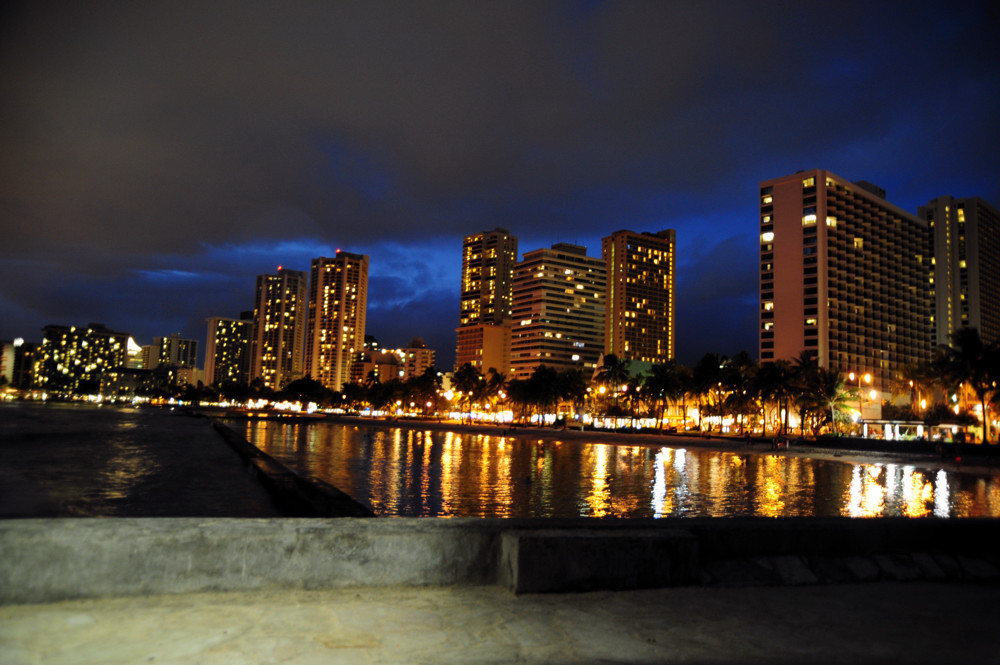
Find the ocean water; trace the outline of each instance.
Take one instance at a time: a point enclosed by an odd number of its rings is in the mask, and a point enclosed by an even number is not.
[[[858,464],[756,453],[590,443],[525,441],[506,437],[391,427],[361,426],[319,422],[233,421],[227,423],[264,451],[298,472],[327,481],[384,516],[469,517],[671,517],[783,516],[920,517],[1000,517],[1000,471],[987,473],[955,472],[897,463]]]
[[[103,407],[74,404],[0,403],[0,517],[119,517],[178,516],[263,517],[279,515],[265,491],[243,468],[240,459],[205,419],[186,416],[167,410]]]

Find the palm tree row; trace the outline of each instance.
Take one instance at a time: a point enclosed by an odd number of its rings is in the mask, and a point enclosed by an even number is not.
[[[492,368],[484,374],[469,363],[454,372],[451,394],[441,392],[441,376],[433,367],[423,375],[406,380],[394,379],[383,383],[373,374],[362,384],[346,384],[342,392],[330,391],[308,377],[290,384],[278,393],[257,386],[217,386],[204,392],[239,401],[252,397],[309,401],[324,407],[339,406],[353,410],[402,408],[427,414],[457,410],[470,419],[473,411],[497,413],[509,410],[523,423],[548,413],[567,420],[581,417],[583,413],[627,418],[633,427],[637,418],[651,419],[659,430],[666,426],[703,431],[722,428],[724,419],[739,433],[758,432],[765,436],[790,434],[790,415],[797,414],[801,432],[839,431],[850,422],[850,406],[860,402],[860,394],[848,384],[840,370],[819,366],[815,355],[805,351],[792,361],[781,360],[758,364],[744,351],[730,358],[707,352],[692,368],[673,361],[654,365],[643,373],[633,372],[629,361],[607,354],[596,374],[588,376],[578,369],[559,370],[542,365],[528,379],[511,379]],[[938,348],[932,361],[904,368],[891,382],[894,396],[908,399],[909,407],[885,407],[899,416],[933,423],[946,416],[953,423],[963,400],[974,398],[984,424],[984,440],[990,441],[990,419],[1000,408],[1000,345],[983,343],[975,329],[962,329],[954,335],[952,344]],[[688,418],[689,407],[696,407],[696,418]]]

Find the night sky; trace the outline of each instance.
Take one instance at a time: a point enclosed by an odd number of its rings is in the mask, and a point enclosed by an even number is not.
[[[252,307],[254,277],[279,266],[307,271],[310,259],[341,249],[371,255],[367,332],[392,347],[419,336],[438,352],[438,367],[452,368],[463,235],[502,226],[518,236],[521,253],[563,241],[582,244],[599,257],[601,238],[622,227],[638,231],[678,230],[677,350],[680,361],[693,364],[706,351],[756,354],[758,182],[804,169],[824,168],[851,180],[868,180],[886,189],[889,201],[911,212],[937,195],[979,196],[1000,207],[1000,15],[995,2],[456,2],[70,2],[17,4],[0,14],[0,339],[40,341],[42,325],[99,322],[131,333],[141,345],[172,332],[204,340],[207,316],[235,316]]]

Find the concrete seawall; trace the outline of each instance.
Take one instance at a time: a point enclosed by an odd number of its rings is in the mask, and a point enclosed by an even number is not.
[[[213,427],[239,456],[250,472],[271,496],[276,507],[285,515],[291,517],[374,517],[375,513],[337,488],[321,480],[298,475],[250,443],[230,428],[218,422],[212,422]]]
[[[922,579],[1000,581],[1000,558],[987,547],[1000,533],[997,520],[814,519],[594,520],[262,519],[128,518],[124,519],[33,519],[0,521],[0,604],[49,602],[67,599],[200,592],[395,586],[500,585],[519,593],[696,585],[735,586]]]

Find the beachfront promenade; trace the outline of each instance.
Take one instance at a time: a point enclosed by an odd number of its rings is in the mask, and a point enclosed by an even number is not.
[[[221,518],[204,515],[171,518],[35,519],[23,513],[0,522],[0,662],[234,662],[238,663],[293,662],[710,662],[991,662],[995,657],[999,562],[985,544],[998,532],[993,520],[601,520],[486,520]],[[180,426],[187,446],[205,449],[251,481],[248,497],[259,506],[262,489],[247,464],[204,419],[142,413],[130,417],[139,439]],[[158,469],[141,476],[140,505],[151,489],[185,479],[185,455],[161,456]],[[58,503],[49,486],[29,473],[30,464],[11,469],[12,453],[3,459],[7,473],[21,477],[47,511]],[[586,594],[539,587],[561,578]],[[48,424],[40,419],[30,440],[37,447]],[[0,490],[0,506],[11,516],[9,491]],[[93,508],[100,502],[77,499],[73,509]],[[611,590],[679,583],[660,589]],[[109,502],[122,515],[128,501]],[[195,489],[174,490],[191,500]]]

